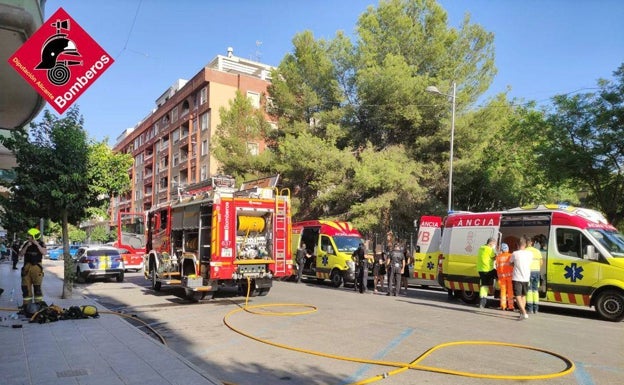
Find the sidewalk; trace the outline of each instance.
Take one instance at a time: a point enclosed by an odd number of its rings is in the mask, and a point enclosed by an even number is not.
[[[103,314],[97,319],[62,320],[45,324],[29,323],[25,317],[3,322],[9,327],[0,327],[0,384],[11,385],[142,385],[148,383],[152,385],[214,385],[222,384],[174,351],[134,327],[123,318],[112,314]],[[45,275],[43,284],[44,300],[47,304],[68,308],[72,306],[94,305],[100,310],[106,310],[101,305],[74,293],[74,298],[62,300],[62,262],[53,264],[44,260]],[[0,265],[0,287],[5,291],[0,297],[0,317],[8,317],[17,311],[17,307],[22,303],[20,270],[12,270],[11,263],[3,261]],[[13,324],[22,325],[22,328],[12,328]],[[10,293],[14,288],[13,301]],[[21,260],[18,267],[22,266]]]

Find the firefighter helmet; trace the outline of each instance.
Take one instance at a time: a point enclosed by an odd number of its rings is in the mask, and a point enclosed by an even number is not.
[[[41,235],[40,231],[39,230],[35,228],[32,228],[27,231],[28,235],[32,236],[35,239],[39,239]]]

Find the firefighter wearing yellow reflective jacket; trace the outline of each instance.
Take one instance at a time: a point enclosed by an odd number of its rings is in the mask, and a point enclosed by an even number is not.
[[[27,231],[27,240],[22,246],[18,254],[24,258],[24,264],[21,275],[22,279],[21,285],[23,298],[23,307],[32,302],[38,303],[43,301],[43,296],[41,287],[44,274],[42,264],[43,255],[47,254],[45,244],[42,240],[40,230],[32,228]]]
[[[525,250],[529,250],[533,254],[533,258],[531,264],[530,280],[528,285],[526,309],[527,313],[538,313],[539,301],[539,292],[541,269],[543,263],[542,254],[538,249],[534,247],[535,239],[528,240],[528,246]]]
[[[490,291],[494,281],[498,277],[494,265],[496,254],[495,250],[497,242],[496,238],[488,238],[487,243],[481,246],[478,251],[476,267],[477,267],[477,271],[480,277],[480,289],[479,293],[480,299],[479,307],[484,308],[487,302],[487,297]]]

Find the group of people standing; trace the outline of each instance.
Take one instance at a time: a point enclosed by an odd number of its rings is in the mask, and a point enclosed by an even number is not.
[[[386,274],[387,276],[387,296],[396,296],[401,293],[402,287],[407,295],[409,272],[409,265],[413,262],[413,258],[410,254],[408,248],[402,248],[400,244],[396,243],[391,250],[378,253],[373,257],[369,259],[366,255],[363,244],[355,251],[352,257],[358,267],[356,278],[357,282],[356,286],[361,293],[365,292],[368,279],[368,265],[372,258],[373,268],[373,292],[376,293],[383,289]]]
[[[541,252],[533,246],[536,240],[523,235],[518,241],[518,249],[510,253],[510,249],[507,243],[501,243],[499,250],[497,246],[497,239],[489,238],[486,244],[480,247],[477,258],[477,270],[480,276],[479,307],[484,308],[487,302],[487,297],[492,290],[494,279],[498,280],[500,288],[500,309],[515,311],[514,300],[520,312],[519,320],[528,319],[528,313],[537,313],[539,309],[539,289],[543,260]]]

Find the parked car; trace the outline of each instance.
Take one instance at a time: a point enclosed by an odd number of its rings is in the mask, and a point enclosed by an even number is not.
[[[123,282],[125,269],[123,259],[117,248],[109,246],[81,246],[74,257],[74,262],[76,266],[76,276],[78,281],[90,281],[96,278],[108,278],[115,277],[117,282]]]
[[[128,249],[118,248],[119,253],[121,254],[124,262],[124,266],[126,271],[131,270],[138,271],[143,269],[144,263],[143,254],[131,253]]]
[[[58,260],[63,259],[63,247],[62,245],[51,249],[48,249],[48,258],[51,260]],[[80,247],[80,245],[69,245],[69,252],[71,257],[75,256]]]

